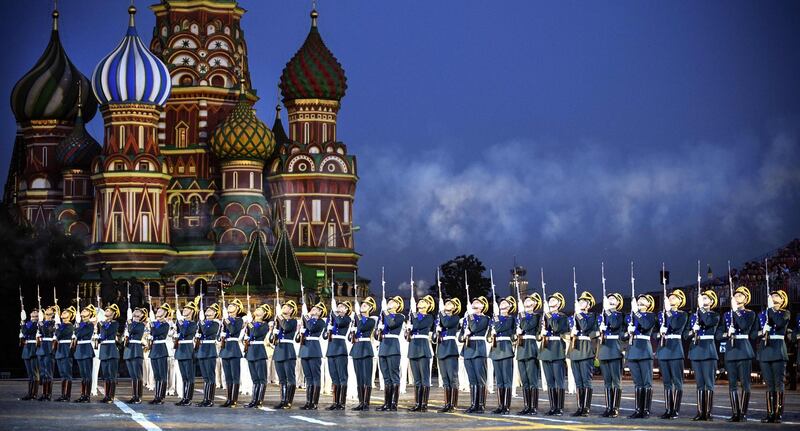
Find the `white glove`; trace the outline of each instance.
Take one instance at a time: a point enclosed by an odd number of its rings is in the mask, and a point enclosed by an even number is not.
[[[731,306],[733,310],[737,310],[739,308],[739,304],[735,297],[732,297],[731,300]]]
[[[667,328],[666,326],[662,326],[660,329],[660,333],[662,334],[666,334],[667,332]]]
[[[701,329],[699,325],[700,324],[696,324],[692,326],[692,330],[695,332],[697,332]]]
[[[731,327],[729,327],[728,330],[728,334],[730,335],[734,335],[735,333],[735,328]]]
[[[521,328],[517,327],[516,332],[517,335],[522,335],[523,332]]]
[[[635,332],[635,326],[631,325],[629,325],[628,328],[628,332],[631,333]]]
[[[601,323],[599,327],[599,329],[602,333],[603,332],[607,330],[607,326],[603,323]]]
[[[634,301],[631,305],[631,310],[633,313],[637,313],[639,312],[639,308],[638,303]]]
[[[245,324],[251,323],[253,320],[252,316],[250,314],[246,314],[242,319]]]
[[[604,311],[609,311],[611,308],[610,304],[607,298],[605,296],[603,299],[602,307]]]
[[[574,337],[575,336],[578,334],[578,330],[575,328],[574,327],[571,331],[571,333]]]
[[[333,325],[331,324],[332,325],[328,325],[327,330],[331,332],[333,331]]]
[[[465,332],[467,336],[470,336],[471,335],[471,331],[468,327]]]
[[[769,295],[767,301],[767,305],[769,309],[773,308],[774,307],[774,303],[772,297],[772,295]]]
[[[575,312],[578,312],[579,308],[579,304],[580,303],[576,302],[575,301],[573,310],[575,310]]]
[[[765,332],[769,332],[771,330],[771,326],[769,324],[765,324],[763,327],[763,331]]]
[[[668,300],[666,301],[665,302],[665,310],[668,312],[672,311],[672,307],[670,302]]]

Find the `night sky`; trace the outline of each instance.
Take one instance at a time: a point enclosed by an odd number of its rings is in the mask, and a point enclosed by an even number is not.
[[[658,288],[660,264],[665,261],[675,283],[693,282],[697,258],[721,274],[729,258],[735,265],[773,250],[800,234],[800,2],[685,1],[543,2],[320,0],[320,33],[346,70],[349,87],[340,111],[338,136],[358,158],[360,178],[355,207],[357,251],[362,252],[361,271],[379,292],[380,267],[386,264],[387,284],[392,289],[406,280],[412,264],[418,277],[430,283],[437,265],[459,254],[475,254],[496,272],[496,284],[506,286],[514,258],[538,277],[538,267],[544,267],[549,291],[571,292],[572,266],[576,266],[579,286],[599,293],[600,262],[604,260],[609,289],[629,290],[629,260],[636,260],[638,291]],[[256,106],[263,121],[272,124],[279,74],[308,33],[310,1],[243,0],[239,3],[248,11],[243,20],[253,84],[262,100]],[[13,85],[36,61],[49,40],[51,1],[31,0],[4,3],[7,24],[0,29],[5,46],[0,91],[0,126],[2,133],[0,176],[5,181],[16,126],[8,102]],[[128,0],[61,0],[61,39],[72,61],[88,77],[99,60],[114,48],[126,30]],[[145,1],[136,1],[138,31],[149,44],[154,18]],[[89,128],[100,139],[102,120],[98,114]]]

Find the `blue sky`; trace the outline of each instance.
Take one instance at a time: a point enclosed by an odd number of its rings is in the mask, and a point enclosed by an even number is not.
[[[358,157],[360,179],[355,210],[357,248],[363,254],[361,274],[376,280],[384,264],[390,287],[401,284],[414,264],[418,276],[430,280],[437,264],[459,254],[475,254],[496,271],[498,284],[505,284],[514,257],[535,272],[544,266],[549,288],[564,291],[571,287],[571,267],[577,266],[579,287],[599,291],[599,262],[605,261],[610,288],[628,289],[629,261],[635,259],[641,289],[657,288],[657,271],[665,260],[675,282],[692,282],[697,258],[720,272],[729,258],[734,265],[771,250],[800,235],[800,6],[797,2],[693,1],[538,2],[321,0],[319,30],[346,70],[349,86],[339,118],[339,136]],[[280,71],[308,33],[310,2],[245,0],[243,26],[248,43],[253,84],[262,99],[256,106],[262,119],[271,121]],[[86,76],[125,33],[127,0],[61,0],[61,38],[71,59]],[[6,5],[4,11],[15,23],[0,30],[6,46],[0,97],[8,101],[13,84],[37,61],[49,38],[51,2],[33,0]],[[15,127],[8,103],[0,104],[0,176],[5,179]],[[138,31],[149,43],[154,17],[139,0]],[[95,137],[101,136],[99,115],[89,126]]]

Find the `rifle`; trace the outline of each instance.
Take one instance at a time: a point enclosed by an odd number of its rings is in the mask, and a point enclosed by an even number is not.
[[[56,325],[60,325],[61,324],[60,315],[60,307],[58,307],[58,300],[56,292],[56,288],[57,287],[53,286],[53,292],[54,304],[56,309],[55,311],[54,320]],[[53,343],[57,345],[57,341],[57,340],[53,339],[56,343]]]
[[[499,320],[499,308],[498,304],[496,300],[495,285],[493,279],[493,274],[490,268],[490,279],[492,299],[493,311],[492,317],[492,321]],[[487,332],[487,340],[492,346],[492,348],[496,347],[496,332],[493,325],[491,325],[491,332]]]
[[[466,330],[468,325],[468,319],[470,314],[471,304],[469,292],[469,287],[467,274],[466,269],[464,273],[465,279],[465,285],[466,297],[467,303],[465,309],[465,314],[462,323],[462,328],[460,334],[460,341],[468,345],[470,337],[466,334]]]
[[[126,285],[127,293],[126,291],[127,299],[126,322],[123,337],[124,335],[124,341],[123,343],[126,348],[128,346],[129,334],[129,324],[132,319],[132,310],[130,304],[130,282],[127,280]],[[177,287],[176,290],[177,293]]]
[[[733,308],[734,294],[734,290],[732,276],[731,272],[730,261],[728,261],[728,273],[729,283],[730,297],[731,307],[729,327],[729,331],[734,329],[734,314],[736,310]],[[735,335],[729,336],[730,347],[733,349],[735,340]]]
[[[21,286],[19,286],[19,295],[21,311],[20,314],[20,331],[19,335],[20,343],[20,347],[23,347],[25,342],[24,337],[23,330],[23,326],[27,317],[24,307],[24,301],[23,296],[21,290]]]
[[[97,314],[96,321],[94,325],[94,331],[93,336],[95,349],[99,348],[99,342],[97,337],[99,330],[99,325],[105,321],[105,315],[104,311],[101,307],[100,289],[98,288],[96,292],[97,310]],[[148,286],[148,299],[150,292]]]
[[[335,298],[335,283],[333,277],[333,273],[331,273],[331,310],[333,310],[329,314],[328,324],[331,325],[330,324],[332,320],[330,317],[335,309],[336,309],[337,305]],[[332,341],[332,331],[329,330],[327,334],[328,341]]]
[[[279,308],[279,290],[278,286],[279,280],[277,272],[275,275],[275,290],[274,309],[274,313],[275,317],[272,332],[269,337],[269,343],[273,345],[277,346],[278,342],[278,325],[281,323],[278,321],[283,320],[282,315]],[[333,294],[333,288],[332,290],[332,296]]]
[[[200,299],[199,306],[199,310],[198,314],[200,315],[198,321],[196,334],[195,338],[195,342],[193,347],[196,352],[199,348],[201,343],[200,338],[202,332],[201,327],[205,319],[204,299],[204,295],[202,291],[202,284],[201,284],[199,293]]]
[[[667,304],[668,298],[667,296],[666,285],[665,264],[666,263],[662,262],[662,271],[661,276],[662,280],[663,300],[663,305],[662,303],[663,308],[662,312],[663,320],[663,324],[667,326]],[[665,332],[661,337],[660,346],[663,347],[666,343],[667,335]]]
[[[602,319],[603,325],[607,325],[607,307],[605,306],[607,301],[606,290],[606,279],[604,275],[604,262],[601,262],[601,274],[602,290],[603,300]],[[600,331],[600,335],[599,339],[595,353],[595,357],[598,357],[600,349],[603,344],[605,340],[605,331]]]
[[[300,320],[301,328],[296,332],[295,341],[299,343],[300,345],[304,345],[305,341],[305,335],[306,317],[308,313],[308,309],[306,301],[305,302],[304,288],[302,280],[302,275],[300,275],[301,305],[301,318]],[[248,311],[249,309],[249,282],[248,284]]]
[[[637,301],[635,293],[635,286],[634,267],[634,263],[635,262],[631,261],[631,274],[630,278],[631,284],[631,299],[632,305],[631,303],[630,321],[630,325],[634,325],[634,320],[633,303]],[[630,336],[630,346],[634,345],[634,337]],[[638,303],[637,306],[638,309]]]
[[[382,267],[381,278],[382,295],[381,304],[381,309],[380,313],[381,319],[379,330],[373,333],[373,337],[379,342],[383,340],[384,315],[385,316],[384,312],[387,308],[387,304],[385,290],[384,267]]]
[[[541,333],[542,335],[542,343],[541,347],[544,348],[546,347],[548,339],[547,334],[547,325],[546,321],[547,315],[551,313],[549,304],[546,293],[546,284],[544,280],[543,272],[543,268],[540,268],[542,295],[543,308],[542,325]]]
[[[444,304],[442,296],[440,276],[439,271],[439,267],[437,267],[437,283],[439,299],[438,304],[439,310],[439,314],[438,312],[434,327],[436,328],[436,335],[433,339],[435,343],[442,342],[441,338],[440,317],[443,312],[444,314]]]
[[[577,318],[578,314],[577,305],[578,299],[577,290],[576,271],[574,266],[573,269],[573,282],[574,304],[573,316],[572,320],[573,324],[573,329],[577,329]],[[575,345],[577,340],[577,336],[571,334],[571,341],[566,353],[567,355],[575,349]]]
[[[700,273],[700,260],[698,260],[697,267],[697,289],[698,293],[697,298],[697,311],[695,317],[695,322],[699,325],[700,318],[700,314],[702,298],[701,283],[702,279]],[[694,346],[698,343],[699,339],[699,331],[694,333],[693,342]]]
[[[411,267],[410,290],[410,297],[408,315],[406,320],[406,324],[405,339],[410,342],[411,338],[411,319],[415,311],[416,313],[416,304],[414,290],[413,270],[413,266]]]
[[[39,347],[40,343],[41,334],[40,329],[42,325],[44,318],[44,312],[42,308],[41,303],[40,289],[37,283],[37,293],[38,309],[39,319],[37,323],[36,342],[37,349]]]
[[[354,292],[354,317],[351,322],[351,330],[349,336],[351,343],[355,344],[357,341],[356,333],[357,335],[357,317],[360,321],[360,306],[358,302],[357,287],[357,274],[355,270],[353,271],[354,281],[353,279]]]
[[[766,298],[764,314],[765,318],[765,323],[768,324],[769,320],[769,310],[771,303],[771,299],[769,283],[768,258],[765,258],[765,269],[766,291]],[[769,346],[769,340],[770,336],[767,330],[763,330],[764,340],[764,346],[765,348]]]
[[[515,262],[513,273],[513,279],[516,292],[518,306],[517,321],[517,328],[520,328],[521,319],[524,313],[524,305],[521,295],[519,287],[519,280],[517,272],[517,266]],[[522,346],[524,342],[524,336],[517,336],[515,345]]]

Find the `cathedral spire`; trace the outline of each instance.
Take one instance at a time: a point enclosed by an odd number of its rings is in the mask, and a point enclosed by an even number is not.
[[[319,15],[319,14],[316,9],[316,0],[312,1],[312,10],[310,14],[310,15],[312,22],[312,27],[316,28],[317,26],[317,19]]]

